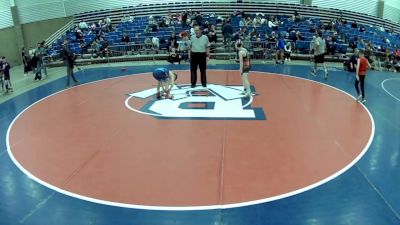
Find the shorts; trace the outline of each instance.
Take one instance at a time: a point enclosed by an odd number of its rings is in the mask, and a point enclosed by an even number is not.
[[[317,63],[324,63],[325,61],[324,57],[325,55],[326,54],[322,54],[318,55],[315,55],[314,58],[314,62]]]
[[[153,77],[158,81],[162,81],[164,82],[168,79],[169,75],[169,71],[161,69],[156,69],[153,73]]]
[[[243,67],[242,75],[244,73],[246,73],[250,72],[251,68],[251,65]]]

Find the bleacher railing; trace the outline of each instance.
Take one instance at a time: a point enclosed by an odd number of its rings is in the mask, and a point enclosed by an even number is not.
[[[69,30],[74,26],[74,21],[73,19],[70,21],[65,25],[58,30],[45,40],[47,44],[48,45],[50,46],[66,33]]]

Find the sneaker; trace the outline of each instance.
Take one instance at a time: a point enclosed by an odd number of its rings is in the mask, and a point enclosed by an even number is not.
[[[328,78],[328,72],[325,72],[325,74],[324,79],[327,80]]]
[[[206,88],[207,86],[207,84],[204,84],[201,86]]]
[[[315,71],[312,71],[311,74],[312,76],[316,77],[317,76]]]
[[[156,98],[159,99],[161,99],[161,95],[160,92],[157,92],[156,94]]]
[[[359,103],[362,98],[362,96],[360,94],[356,99],[357,103],[358,101]]]
[[[245,98],[250,98],[251,97],[251,93],[249,92],[248,92],[242,97]]]
[[[366,99],[363,99],[359,102],[362,103],[364,104],[366,101]]]

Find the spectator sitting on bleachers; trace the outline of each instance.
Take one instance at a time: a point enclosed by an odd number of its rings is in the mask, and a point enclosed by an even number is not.
[[[356,22],[354,22],[356,21],[352,22],[351,27],[352,28],[358,28],[358,26]]]
[[[365,32],[366,30],[366,28],[362,25],[360,25],[359,31],[361,32]]]
[[[96,34],[95,39],[99,40],[97,41],[102,41],[104,38],[105,33],[104,32],[102,29],[98,29],[97,31],[96,29]]]
[[[304,40],[304,37],[303,39],[302,35],[300,31],[296,31],[294,40],[295,42]]]
[[[88,31],[88,26],[86,22],[85,21],[81,21],[79,24],[79,29],[85,32],[86,31]]]
[[[365,57],[369,60],[370,64],[372,61],[371,56],[373,56],[373,54],[374,50],[375,52],[374,47],[371,40],[366,44],[365,49]]]
[[[103,28],[105,24],[106,23],[102,20],[104,19],[100,19],[97,24],[97,27],[99,27],[99,29],[103,29]]]
[[[396,57],[393,61],[393,65],[394,71],[392,72],[400,72],[400,66],[399,61]]]
[[[253,22],[250,17],[247,17],[245,21],[245,26],[248,27],[249,27],[253,25]]]
[[[274,43],[275,44],[278,40],[278,38],[275,32],[273,31],[270,36],[268,36],[267,40],[269,41],[267,42]]]
[[[242,39],[249,34],[248,33],[247,27],[243,27],[242,29],[241,27],[240,36],[241,40]]]
[[[150,15],[148,19],[148,23],[149,25],[153,25],[157,23],[157,22],[154,18],[154,16]]]
[[[157,49],[161,48],[160,47],[160,39],[158,37],[154,36],[152,39],[152,43],[154,48]]]
[[[180,65],[180,61],[181,61],[179,53],[178,53],[176,48],[174,46],[173,49],[172,47],[169,55],[168,62],[175,64],[179,63]]]
[[[92,42],[91,46],[92,52],[93,53],[94,53],[96,57],[97,57],[100,52],[101,46],[98,40],[96,39]],[[93,58],[93,54],[92,55]]]
[[[334,55],[336,51],[336,44],[337,43],[333,42],[332,37],[328,35],[325,41],[326,43],[327,50],[327,54],[329,54]]]
[[[97,24],[93,23],[92,24],[90,27],[90,32],[89,30],[88,35],[93,34],[97,33],[96,32],[96,25]]]
[[[83,40],[80,44],[81,53],[81,57],[83,57],[83,55],[88,53],[88,44]]]
[[[255,39],[259,37],[259,34],[255,27],[254,27],[252,32],[250,33],[250,37]]]
[[[82,31],[79,29],[77,29],[75,33],[76,39],[76,40],[80,42],[83,41],[84,37]]]
[[[110,18],[111,17],[106,17],[105,22],[106,28],[106,32],[108,32],[112,31],[112,22]]]
[[[172,19],[172,15],[170,12],[168,15],[163,18],[164,22],[167,28],[168,27],[172,24],[173,17]]]
[[[395,57],[399,62],[400,58],[400,49],[396,48],[394,54]]]
[[[177,48],[178,46],[178,42],[177,44],[178,39],[175,32],[173,32],[169,38],[168,43],[168,49],[171,50],[173,48]]]
[[[235,42],[240,39],[240,36],[241,28],[236,29],[238,30],[233,34],[233,41]]]
[[[125,14],[124,13],[123,17],[122,17],[120,22],[123,23],[125,23],[129,21],[129,17]]]
[[[210,21],[205,21],[205,23],[203,25],[203,31],[204,33],[208,33],[210,28],[211,28],[211,26],[209,22]]]
[[[178,47],[179,51],[181,54],[181,59],[187,62],[188,58],[189,41],[188,34],[186,32],[182,32],[180,36],[181,36],[181,40],[178,43]]]
[[[209,40],[210,46],[210,52],[213,53],[214,51],[217,40],[217,36],[212,24],[211,28],[208,33],[207,36]]]
[[[273,21],[273,17],[271,17],[271,18],[268,22],[268,26],[269,28],[274,30],[278,30],[278,25],[274,23],[276,22]]]
[[[100,48],[101,54],[104,60],[107,55],[108,57],[109,50],[108,52],[109,44],[107,40],[104,40]]]
[[[130,39],[127,33],[124,33],[122,39],[121,37],[121,42],[127,44],[129,44],[130,40]]]
[[[261,21],[259,20],[261,20],[259,16],[257,16],[259,15],[255,16],[252,22],[252,25],[255,26],[260,26]]]
[[[264,59],[265,49],[265,45],[261,40],[261,38],[256,38],[255,42],[253,42],[252,50],[253,52],[253,58],[256,59]]]
[[[146,50],[152,49],[153,45],[152,41],[150,37],[146,37],[144,41],[144,46]]]
[[[292,16],[292,20],[295,22],[299,22],[303,19],[302,18],[298,12],[296,11],[294,11],[294,15]]]
[[[388,49],[386,49],[385,56],[385,62],[384,64],[385,68],[389,71],[393,71],[395,70],[393,62],[394,58],[392,52]]]
[[[245,19],[244,18],[240,18],[239,23],[239,27],[241,28],[245,26]]]
[[[357,49],[358,37],[355,37],[354,40],[350,40],[349,43],[349,47],[353,49],[353,52],[356,47]]]
[[[361,51],[365,51],[365,43],[363,39],[361,39],[361,40],[357,42],[357,49],[359,49]]]

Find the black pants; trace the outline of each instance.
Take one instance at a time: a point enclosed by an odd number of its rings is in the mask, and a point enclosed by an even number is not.
[[[355,85],[355,87],[358,95],[360,95],[359,84],[360,84],[361,91],[362,97],[363,98],[365,97],[364,86],[365,76],[359,76],[359,82],[356,78]]]
[[[199,65],[201,76],[201,82],[203,86],[207,86],[206,71],[207,58],[206,53],[198,53],[192,52],[191,55],[191,85],[194,86],[196,85],[197,79],[197,68]]]

